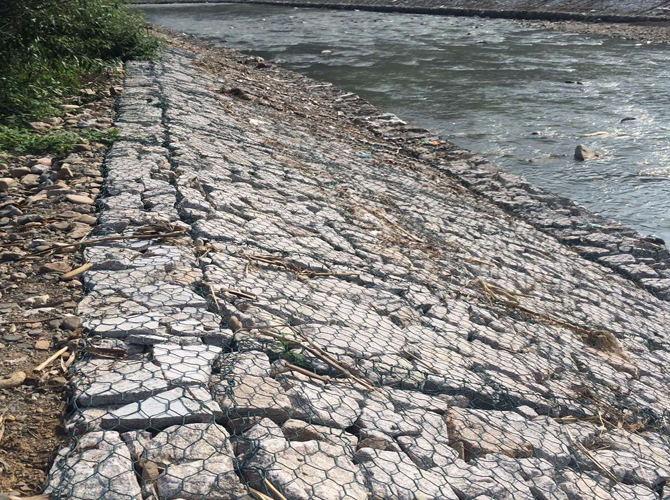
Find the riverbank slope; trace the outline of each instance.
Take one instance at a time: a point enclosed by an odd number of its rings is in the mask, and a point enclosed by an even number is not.
[[[47,492],[80,499],[115,497],[196,498],[277,498],[366,498],[472,499],[483,496],[498,498],[663,498],[670,457],[667,420],[670,304],[600,264],[588,261],[567,246],[500,207],[543,203],[566,219],[586,216],[567,201],[538,191],[471,154],[335,88],[230,50],[208,48],[177,38],[161,61],[129,64],[116,125],[121,136],[108,155],[96,237],[108,237],[85,252],[91,266],[82,276],[88,294],[77,306],[88,336],[88,347],[72,368],[72,400],[67,427],[73,439],[57,455]],[[588,234],[618,237],[592,225],[583,227]]]
[[[263,3],[280,5],[338,9],[356,9],[407,13],[498,17],[520,19],[564,20],[598,22],[639,22],[665,20],[670,19],[670,3],[656,0],[510,0],[287,0],[231,0],[232,3]],[[145,4],[180,3],[209,3],[202,0],[181,0],[177,2],[173,0],[131,0],[130,3]]]

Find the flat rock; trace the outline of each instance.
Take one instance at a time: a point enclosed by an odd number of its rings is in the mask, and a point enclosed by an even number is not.
[[[421,427],[409,418],[383,406],[374,404],[368,404],[361,412],[356,422],[357,427],[361,429],[377,431],[393,437],[404,435],[411,435],[418,436],[421,432]]]
[[[211,397],[208,391],[199,387],[180,387],[156,394],[142,401],[126,405],[117,409],[111,410],[102,417],[101,425],[105,428],[140,429],[156,428],[160,429],[174,425],[180,424],[213,422],[215,416],[222,414],[219,406]]]
[[[232,458],[224,455],[217,455],[205,460],[197,460],[175,464],[169,464],[156,483],[157,490],[160,498],[190,500],[237,500],[244,497],[247,491],[242,485],[236,473],[236,467]]]
[[[356,400],[350,396],[334,387],[328,388],[323,388],[307,383],[297,383],[285,392],[292,404],[292,416],[322,425],[344,429],[354,424],[359,416],[361,410]]]
[[[454,463],[459,456],[458,452],[446,444],[432,442],[424,437],[420,436],[399,436],[397,441],[401,448],[416,465],[423,469],[429,469],[435,467],[443,468]]]
[[[198,345],[183,346],[178,344],[162,343],[153,347],[153,354],[155,362],[160,366],[166,379],[173,385],[209,384],[211,375],[211,365],[221,352],[221,347]]]
[[[560,489],[565,492],[570,500],[597,500],[604,499],[629,500],[656,500],[658,497],[655,492],[641,485],[636,485],[632,486],[619,483],[612,485],[612,481],[605,477],[596,474],[582,473],[578,473],[570,471],[566,471],[561,474],[560,480],[558,482]]]
[[[60,273],[65,273],[71,270],[70,266],[67,262],[59,262],[47,263],[40,267],[40,272],[45,273],[49,273],[53,272]]]
[[[530,457],[542,458],[556,465],[567,465],[571,459],[570,441],[566,431],[552,420],[546,417],[529,420],[514,412],[507,412],[453,408],[449,411],[448,422],[452,441],[461,441],[468,453],[475,457],[488,453],[500,453],[513,458]],[[578,433],[579,428],[574,427],[569,428],[576,440],[582,440],[594,434],[595,430],[585,426],[582,435]]]
[[[556,483],[552,478],[545,476],[531,477],[527,483],[532,493],[537,500],[569,500],[568,496]]]
[[[458,500],[458,496],[453,491],[449,485],[445,476],[440,473],[421,469],[402,453],[390,451],[382,451],[369,448],[360,448],[355,455],[366,476],[375,499],[384,500],[415,500],[420,497],[429,500]]]
[[[309,441],[313,440],[326,442],[331,444],[345,447],[348,446],[355,448],[358,442],[358,438],[354,435],[344,430],[315,424],[302,421],[303,420],[289,419],[280,427],[284,437],[290,441]]]
[[[227,419],[245,418],[256,415],[279,421],[287,420],[292,412],[292,404],[279,383],[271,377],[247,376],[216,377],[212,384],[212,392]]]
[[[145,459],[160,463],[180,463],[185,461],[202,460],[209,460],[219,455],[234,456],[230,440],[230,435],[224,427],[212,422],[207,423],[198,423],[172,426],[160,432],[145,445]]]
[[[70,194],[66,195],[67,202],[68,201],[75,204],[88,205],[92,205],[95,203],[94,200],[89,197],[84,195]]]
[[[93,359],[80,363],[76,366],[73,384],[78,404],[85,406],[97,406],[111,404],[123,404],[144,399],[152,395],[167,389],[169,384],[162,371],[159,367],[152,363],[144,361],[135,361],[100,359]]]
[[[128,447],[133,462],[137,462],[143,458],[147,444],[151,441],[152,437],[151,433],[144,431],[131,431],[121,434],[121,437]]]
[[[642,458],[633,452],[627,452],[615,450],[601,450],[591,452],[592,456],[596,459],[598,463],[610,470],[617,478],[620,481],[627,484],[641,484],[651,489],[655,489],[660,485],[666,482],[670,477],[670,470],[669,470],[650,460]],[[598,471],[598,467],[589,457],[584,458],[590,465],[593,470]]]
[[[243,472],[251,487],[265,491],[261,480],[266,478],[290,500],[367,500],[370,496],[364,484],[365,479],[358,466],[342,453],[342,448],[318,441],[290,442],[284,450],[273,453],[261,447],[251,459],[245,462]]]
[[[283,451],[288,447],[288,442],[279,426],[271,420],[267,418],[263,418],[259,422],[235,438],[235,449],[237,455],[243,455],[254,454],[261,449],[270,453],[275,453]]]
[[[84,500],[142,500],[141,490],[136,477],[130,452],[116,431],[96,431],[80,437],[75,446],[61,449],[52,466],[49,482],[44,493],[61,498],[74,498]]]

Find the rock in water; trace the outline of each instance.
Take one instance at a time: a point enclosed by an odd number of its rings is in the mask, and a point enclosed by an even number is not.
[[[576,160],[585,161],[596,158],[600,155],[596,152],[583,144],[580,144],[576,147],[574,156]]]

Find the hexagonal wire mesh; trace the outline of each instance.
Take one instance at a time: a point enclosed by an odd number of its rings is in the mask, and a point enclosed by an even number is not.
[[[47,492],[57,498],[88,499],[462,499],[665,498],[670,470],[667,412],[669,306],[467,192],[420,158],[392,155],[393,147],[361,126],[353,137],[329,127],[330,117],[314,119],[217,92],[222,83],[239,82],[245,67],[231,59],[223,81],[201,70],[188,54],[172,53],[164,63],[129,63],[117,124],[121,137],[108,156],[99,234],[144,237],[111,241],[86,249],[92,268],[84,277],[88,293],[77,311],[85,319],[86,347],[72,369],[72,393],[66,425],[70,437],[54,461]],[[274,87],[282,103],[313,99],[299,76]],[[361,144],[375,149],[375,162],[360,154]],[[383,116],[376,127],[395,130]]]

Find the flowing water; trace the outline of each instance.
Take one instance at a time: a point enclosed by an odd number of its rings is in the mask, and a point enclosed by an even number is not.
[[[587,208],[647,234],[654,233],[670,242],[670,47],[541,30],[507,20],[289,8],[280,6],[229,4],[207,5],[178,5],[142,6],[150,22],[270,59],[283,59],[284,66],[356,93],[383,109],[431,130],[465,148],[484,154],[509,171],[526,177],[531,183],[568,197]],[[582,142],[603,154],[598,160],[581,163],[573,159],[574,147]]]

